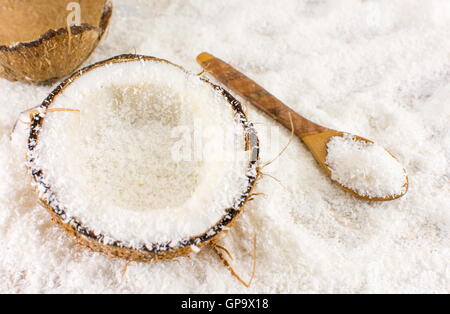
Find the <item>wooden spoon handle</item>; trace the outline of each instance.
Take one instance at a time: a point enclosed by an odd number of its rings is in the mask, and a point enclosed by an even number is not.
[[[294,127],[294,132],[298,137],[302,138],[308,135],[327,131],[328,129],[312,122],[303,117],[284,104],[278,99],[272,95],[266,90],[255,82],[222,60],[207,53],[202,53],[197,58],[198,63],[209,73],[211,73],[214,77],[228,88],[235,92],[255,106],[267,114],[287,128],[291,131],[291,120]]]

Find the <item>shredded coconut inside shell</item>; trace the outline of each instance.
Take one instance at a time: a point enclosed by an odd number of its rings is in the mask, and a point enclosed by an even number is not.
[[[333,136],[327,144],[328,152],[326,162],[332,174],[332,179],[363,196],[372,197],[384,197],[395,196],[403,194],[405,190],[406,176],[405,170],[399,162],[381,146],[374,143],[370,143],[359,140],[349,133],[342,136]]]
[[[235,203],[245,189],[249,155],[245,150],[244,129],[233,113],[231,105],[210,85],[172,65],[153,61],[135,61],[111,64],[88,72],[77,79],[56,97],[50,108],[79,109],[80,113],[68,112],[47,112],[37,146],[35,166],[42,169],[45,176],[44,182],[55,192],[57,202],[52,195],[44,195],[50,202],[62,204],[65,209],[67,222],[74,216],[91,230],[105,236],[102,241],[109,244],[117,239],[136,249],[147,243],[169,243],[173,246],[191,237],[204,233],[226,214],[226,209],[235,207]]]

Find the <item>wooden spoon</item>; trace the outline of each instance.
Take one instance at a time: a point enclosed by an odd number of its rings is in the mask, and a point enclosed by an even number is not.
[[[223,61],[207,53],[201,53],[197,58],[198,63],[204,68],[207,73],[211,73],[216,79],[227,87],[232,90],[290,130],[293,126],[293,133],[302,140],[309,149],[316,160],[331,178],[331,171],[325,162],[327,155],[327,144],[331,137],[345,135],[342,132],[327,128],[312,122],[298,114],[252,80]],[[397,199],[407,193],[408,187],[408,177],[406,176],[403,192],[401,194],[384,197],[370,197],[359,193],[345,186],[334,180],[342,189],[356,196],[367,200],[378,201],[385,201]],[[369,143],[373,143],[372,141],[355,135],[355,139]]]

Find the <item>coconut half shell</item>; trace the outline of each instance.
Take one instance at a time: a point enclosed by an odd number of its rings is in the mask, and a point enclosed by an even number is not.
[[[183,68],[165,60],[147,56],[131,55],[121,55],[89,66],[74,73],[53,90],[40,106],[39,113],[32,116],[28,144],[28,163],[41,203],[50,213],[54,222],[62,226],[70,236],[74,238],[78,243],[95,251],[100,252],[109,257],[117,257],[132,261],[148,262],[168,259],[188,255],[192,252],[196,252],[226,231],[236,220],[243,210],[244,205],[251,199],[253,190],[259,177],[258,161],[259,157],[259,141],[252,123],[248,121],[240,103],[230,94],[225,90],[204,78],[200,80],[214,90],[229,104],[236,120],[242,127],[245,144],[245,151],[249,154],[245,165],[245,185],[240,188],[239,196],[234,200],[232,207],[223,209],[223,215],[203,233],[190,236],[179,242],[149,243],[143,243],[138,249],[117,238],[107,242],[103,241],[109,236],[88,228],[79,218],[71,216],[68,209],[60,202],[56,191],[47,180],[45,171],[39,163],[39,145],[42,140],[40,135],[45,127],[46,114],[56,99],[63,95],[65,90],[82,76],[100,67],[104,67],[115,63],[148,62],[162,62],[179,68],[187,73]]]
[[[0,77],[13,81],[19,81],[28,83],[45,84],[66,76],[78,68],[91,54],[96,47],[106,30],[112,14],[112,4],[106,0],[80,0],[76,1],[66,0],[0,0]],[[72,2],[80,3],[80,25],[68,26],[68,17],[71,12],[67,10],[67,5]]]

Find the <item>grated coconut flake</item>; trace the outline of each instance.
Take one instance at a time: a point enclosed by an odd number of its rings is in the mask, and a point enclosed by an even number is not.
[[[406,174],[402,165],[390,154],[382,147],[375,143],[369,143],[359,140],[349,133],[342,136],[335,136],[331,138],[327,144],[327,152],[326,163],[331,171],[332,179],[364,196],[373,197],[386,197],[399,195],[403,194],[405,190]]]

